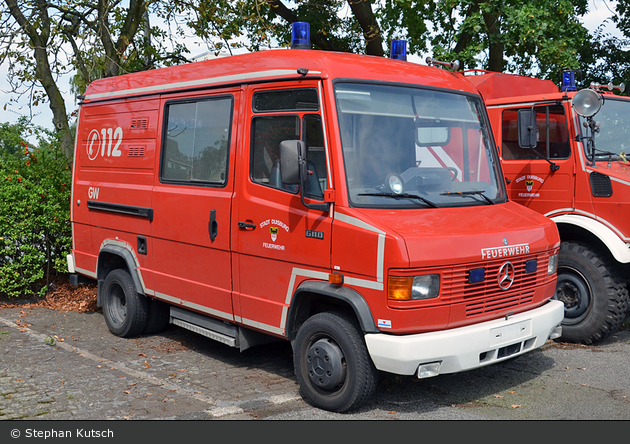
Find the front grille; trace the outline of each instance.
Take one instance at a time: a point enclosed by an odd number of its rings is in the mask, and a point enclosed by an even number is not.
[[[464,304],[466,317],[476,316],[513,308],[532,302],[535,288],[544,285],[548,278],[548,267],[549,255],[532,255],[515,257],[482,263],[467,264],[442,270],[442,281],[441,296],[442,302],[454,305]],[[510,262],[514,265],[515,277],[513,284],[508,290],[501,289],[498,284],[498,271],[505,262]],[[472,284],[468,282],[468,271],[475,268],[485,268],[485,278],[483,282]],[[535,272],[525,273],[526,261],[537,258],[537,267]]]

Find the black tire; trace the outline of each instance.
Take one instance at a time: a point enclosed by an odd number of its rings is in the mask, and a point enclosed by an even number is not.
[[[122,269],[116,269],[109,272],[104,281],[102,295],[103,299],[103,311],[106,323],[110,331],[115,335],[126,338],[138,335],[144,330],[147,320],[148,302],[145,296],[137,293],[131,277],[127,271]]]
[[[143,334],[155,334],[163,331],[168,327],[170,320],[170,305],[162,301],[152,298],[148,300],[148,304],[147,319]]]
[[[335,412],[345,412],[357,408],[373,395],[378,383],[378,373],[369,356],[364,340],[356,323],[344,315],[330,312],[316,314],[308,319],[300,328],[295,339],[292,343],[295,371],[302,395],[307,401],[316,407]]]
[[[597,253],[586,244],[572,242],[562,242],[559,254],[558,265],[558,283],[555,298],[565,303],[565,315],[562,325],[562,335],[557,341],[582,343],[590,345],[599,342],[616,331],[624,320],[628,303],[628,291],[624,282],[610,260],[603,255]]]

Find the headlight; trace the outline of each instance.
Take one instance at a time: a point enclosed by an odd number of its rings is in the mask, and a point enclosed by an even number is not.
[[[404,190],[404,186],[402,178],[399,176],[394,174],[388,177],[388,185],[391,191],[396,194],[402,194]]]
[[[392,276],[388,277],[388,299],[393,300],[421,300],[430,299],[438,297],[440,288],[440,276],[436,274],[424,275],[412,277],[402,277]]]
[[[554,254],[549,257],[548,270],[548,275],[550,275],[556,273],[557,269],[558,261],[558,254]]]

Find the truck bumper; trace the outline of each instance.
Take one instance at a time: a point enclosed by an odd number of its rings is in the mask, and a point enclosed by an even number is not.
[[[548,303],[536,309],[510,316],[507,320],[503,318],[468,326],[447,330],[418,334],[398,336],[381,333],[364,335],[369,353],[377,369],[395,374],[406,375],[418,374],[418,378],[470,370],[526,353],[542,346],[553,335],[558,338],[564,314],[564,303],[551,299]]]

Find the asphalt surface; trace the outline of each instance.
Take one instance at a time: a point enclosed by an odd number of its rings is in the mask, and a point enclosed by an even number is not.
[[[67,312],[42,308],[4,307],[0,304],[0,419],[81,421],[112,420],[374,420],[630,420],[630,329],[620,331],[594,347],[548,342],[543,348],[511,360],[473,371],[421,380],[382,374],[377,394],[363,407],[353,413],[337,414],[313,408],[301,399],[293,370],[291,347],[286,341],[253,347],[242,352],[171,325],[164,333],[130,339],[119,338],[109,332],[101,313]]]

